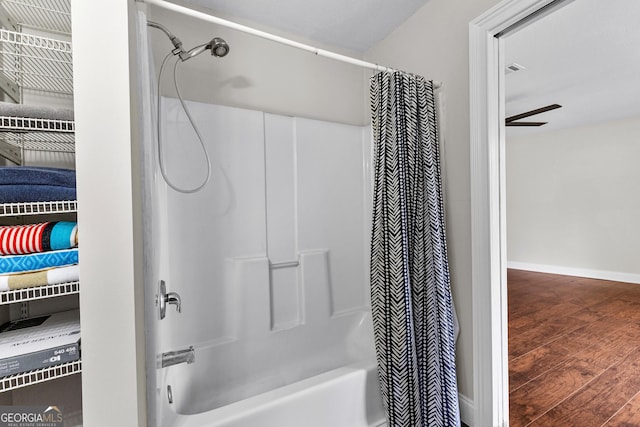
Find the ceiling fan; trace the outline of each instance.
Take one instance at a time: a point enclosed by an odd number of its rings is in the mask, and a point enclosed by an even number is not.
[[[549,111],[562,107],[558,104],[552,104],[547,106],[526,112],[505,118],[505,126],[542,126],[548,122],[522,122],[518,120]]]

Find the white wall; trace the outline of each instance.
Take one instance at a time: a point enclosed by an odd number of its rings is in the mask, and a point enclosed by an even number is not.
[[[453,294],[461,328],[457,349],[458,384],[460,393],[469,399],[473,399],[473,350],[472,317],[471,255],[469,156],[469,63],[468,28],[469,22],[496,4],[497,0],[455,1],[441,0],[431,0],[387,38],[369,51],[366,56],[367,60],[419,74],[429,79],[439,80],[443,82],[442,94],[444,102],[441,133],[445,144],[445,174],[444,179],[448,244]],[[463,400],[461,409],[463,420],[469,420],[470,401]]]
[[[289,115],[356,125],[362,124],[364,95],[362,82],[364,74],[362,69],[267,40],[158,8],[150,7],[148,18],[165,26],[182,41],[186,49],[209,41],[215,36],[223,37],[230,46],[230,53],[224,58],[213,58],[208,51],[179,65],[179,77],[180,89],[185,99],[230,106],[246,108],[278,114]],[[150,29],[157,72],[163,58],[173,48],[168,38],[159,30]],[[173,60],[169,60],[170,66],[163,78],[162,95],[176,97],[172,79]],[[318,47],[324,46],[285,34],[277,34]],[[268,28],[259,28],[269,32],[276,33]],[[246,24],[256,27],[253,23]]]
[[[541,268],[545,265],[550,272],[572,269],[583,274],[608,272],[611,278],[621,280],[622,275],[628,275],[631,282],[640,280],[640,266],[637,261],[640,250],[640,200],[638,196],[640,145],[637,140],[640,133],[640,116],[627,119],[575,128],[538,133],[526,136],[517,136],[517,129],[509,131],[506,142],[507,198],[507,240],[508,260],[512,266]]]
[[[131,78],[135,41],[134,33],[135,2],[128,0],[111,0],[107,2],[88,2],[84,0],[71,0],[74,67],[74,105],[76,125],[76,160],[79,232],[82,236],[80,275],[82,279],[80,299],[83,371],[82,375],[83,423],[88,426],[146,426],[144,330],[141,265],[141,230],[138,160],[136,95],[138,89]]]

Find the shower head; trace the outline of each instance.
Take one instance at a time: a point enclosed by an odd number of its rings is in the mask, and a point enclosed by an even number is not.
[[[165,27],[158,23],[148,20],[147,25],[160,30],[168,36],[174,47],[172,51],[173,54],[178,56],[183,62],[198,55],[210,48],[212,56],[223,57],[227,55],[230,49],[225,40],[219,37],[215,37],[208,43],[197,46],[186,52],[182,46],[182,42]]]
[[[225,40],[219,37],[214,37],[209,43],[203,44],[195,47],[186,52],[186,55],[181,56],[182,61],[192,58],[200,54],[206,50],[211,50],[211,55],[218,57],[223,57],[227,55],[230,49],[228,45]]]
[[[218,57],[223,57],[228,54],[230,49],[228,45],[225,40],[219,37],[216,37],[211,40],[210,45],[211,51],[211,55]]]

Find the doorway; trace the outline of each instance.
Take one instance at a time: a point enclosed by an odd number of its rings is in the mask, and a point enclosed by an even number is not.
[[[572,1],[524,0],[502,3],[470,23],[471,149],[472,231],[472,249],[474,340],[474,373],[475,425],[499,426],[508,425],[507,294],[506,290],[507,254],[505,182],[505,130],[502,122],[507,115],[505,104],[505,77],[503,72],[505,64],[504,35],[527,23],[533,22],[561,10]]]
[[[640,228],[634,226],[640,205],[629,201],[629,186],[640,182],[640,173],[632,160],[640,156],[635,129],[640,125],[640,112],[628,98],[629,92],[640,92],[638,61],[629,57],[628,43],[640,39],[640,35],[629,31],[637,5],[627,0],[606,3],[596,0],[580,0],[503,36],[505,65],[505,140],[509,362],[509,415],[511,427],[533,426],[542,424],[570,426],[638,424],[633,397],[639,389],[634,364],[638,364],[636,314],[639,289],[636,262],[626,254],[637,254]],[[631,77],[626,70],[635,70]]]

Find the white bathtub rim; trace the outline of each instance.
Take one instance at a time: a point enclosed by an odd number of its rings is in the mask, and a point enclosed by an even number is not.
[[[204,427],[220,427],[233,423],[277,405],[283,401],[289,399],[293,396],[300,397],[323,390],[348,379],[366,376],[371,372],[376,372],[377,367],[375,361],[367,361],[358,362],[329,371],[255,396],[208,411],[194,414],[182,414],[175,412],[173,405],[168,416],[177,422],[170,424],[178,426],[187,425],[196,425]],[[386,421],[378,420],[371,424],[370,427],[386,427]],[[165,399],[165,408],[167,403]]]

